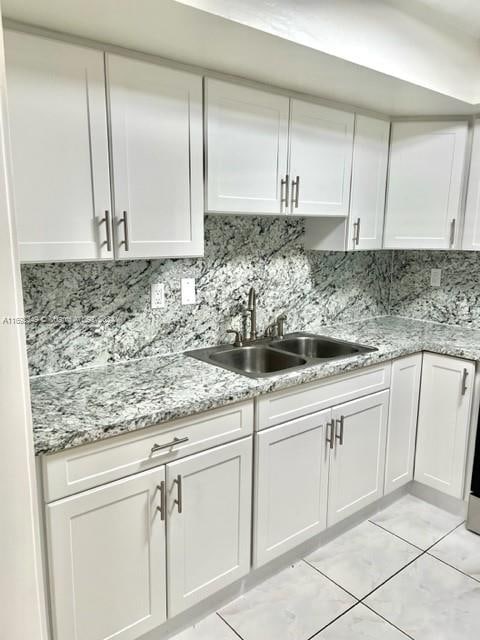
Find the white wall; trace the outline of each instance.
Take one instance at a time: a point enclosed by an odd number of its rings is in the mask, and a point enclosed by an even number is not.
[[[183,3],[221,16],[378,71],[468,102],[476,103],[480,102],[480,40],[461,28],[468,19],[468,13],[460,20],[439,10],[434,10],[435,3],[419,0],[279,0],[274,3],[268,0],[176,0]],[[472,21],[480,19],[478,11],[472,17]]]
[[[46,629],[37,520],[33,448],[24,332],[22,326],[5,324],[4,319],[23,316],[20,275],[16,252],[12,219],[12,204],[9,197],[8,180],[8,168],[9,160],[6,142],[5,82],[2,33],[0,29],[0,98],[1,102],[0,119],[0,637],[6,640],[46,640]]]

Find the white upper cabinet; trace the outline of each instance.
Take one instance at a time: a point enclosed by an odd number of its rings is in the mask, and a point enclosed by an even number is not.
[[[12,142],[14,193],[20,260],[27,262],[107,259],[113,258],[107,126],[103,52],[21,33],[6,31],[5,36],[10,126]]]
[[[290,134],[290,212],[301,216],[318,215],[347,216],[349,208],[352,158],[354,114],[332,109],[313,103],[291,100]]]
[[[291,213],[304,216],[347,216],[349,204],[354,114],[243,86],[207,79],[205,98],[206,111],[207,177],[207,210],[213,212],[267,214]]]
[[[352,176],[350,208],[348,240],[348,249],[361,250],[382,249],[384,217],[390,126],[388,121],[357,115],[355,122],[355,129]]]
[[[425,352],[423,359],[415,470],[415,480],[457,498],[463,498],[468,440],[475,371],[475,363],[460,359]]]
[[[384,247],[389,248],[446,249],[457,247],[467,141],[468,126],[466,122],[393,122],[391,143]]]
[[[150,258],[196,256],[203,254],[203,153],[202,114],[202,80],[199,76],[140,61],[114,55],[107,55],[107,73],[111,115],[113,186],[115,210],[115,237],[116,253],[119,258]]]
[[[480,250],[480,120],[475,121],[473,140],[473,144],[469,178],[465,220],[462,249],[467,250]]]
[[[207,210],[213,212],[280,214],[286,210],[288,182],[286,178],[287,170],[288,127],[289,115],[289,98],[250,88],[214,80],[208,78],[205,85],[207,182]]]

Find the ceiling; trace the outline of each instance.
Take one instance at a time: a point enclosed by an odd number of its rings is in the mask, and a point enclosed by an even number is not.
[[[456,20],[447,19],[451,4],[477,5],[468,0],[366,0],[108,0],[1,0],[4,18],[188,63],[205,70],[212,70],[394,116],[413,115],[462,115],[480,112],[480,43],[474,35],[475,18],[480,12],[476,6],[472,9],[471,20]]]

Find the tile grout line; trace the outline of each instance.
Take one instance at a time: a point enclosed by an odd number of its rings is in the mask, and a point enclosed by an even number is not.
[[[348,613],[353,609],[359,605],[361,603],[358,601],[351,606],[339,615],[332,620],[327,624],[322,627],[312,635],[307,638],[306,640],[313,640],[326,629],[329,627]]]
[[[303,563],[304,562],[310,567],[322,576],[327,579],[334,584],[339,588],[357,601],[356,603],[357,605],[360,601],[361,603],[361,599],[356,596],[352,593],[350,592],[334,580],[320,570],[320,569],[313,565],[305,559],[302,559]]]
[[[419,550],[423,553],[425,550],[397,534],[387,529],[378,523],[371,520],[367,521],[379,528],[395,537],[400,540]]]
[[[244,640],[242,636],[236,631],[234,627],[229,624],[222,616],[217,610],[216,614],[225,624],[228,628],[230,628],[233,633],[241,640]]]
[[[426,554],[427,555],[432,558],[453,569],[466,577],[470,578],[475,581],[479,583],[480,583],[480,579],[476,578],[473,576],[460,569],[438,557],[427,551]]]
[[[376,611],[371,607],[367,604],[363,602],[362,602],[358,604],[360,604],[365,607],[370,611],[396,629],[404,635],[411,640],[415,640],[415,639],[395,624]]]

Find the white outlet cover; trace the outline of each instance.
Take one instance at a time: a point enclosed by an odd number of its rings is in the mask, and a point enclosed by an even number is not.
[[[164,283],[151,283],[151,308],[154,309],[165,308],[165,287]]]
[[[195,278],[181,278],[181,299],[182,305],[195,304],[196,302]]]
[[[442,270],[440,269],[431,269],[431,273],[430,282],[432,287],[440,287],[441,285],[441,278]]]

